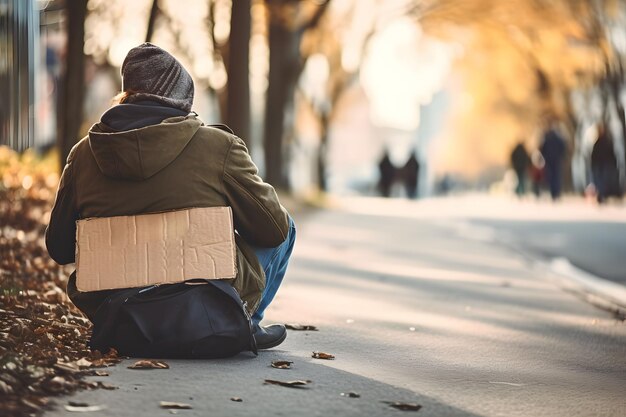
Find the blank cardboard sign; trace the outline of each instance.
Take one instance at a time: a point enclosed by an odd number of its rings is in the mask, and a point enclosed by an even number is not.
[[[84,219],[77,222],[76,270],[78,291],[94,291],[110,289],[139,287],[157,284],[174,283],[196,278],[213,279],[223,279],[234,278],[236,274],[236,251],[231,207],[213,207],[209,208],[196,208],[142,215]]]

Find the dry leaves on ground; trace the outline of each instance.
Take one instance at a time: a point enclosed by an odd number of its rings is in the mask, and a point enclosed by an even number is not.
[[[108,358],[90,350],[87,346],[92,324],[69,301],[64,291],[70,271],[56,264],[49,256],[45,247],[44,234],[58,182],[58,169],[52,158],[40,162],[30,151],[21,156],[5,147],[0,147],[0,415],[27,416],[43,412],[50,404],[49,396],[70,394],[79,389],[94,389],[103,387],[83,379],[93,371],[83,367],[86,361],[99,363],[103,366],[115,362],[113,352]]]
[[[389,406],[402,411],[419,411],[422,407],[421,405],[413,403],[394,402],[390,401],[381,401],[384,403],[389,405]]]
[[[127,367],[130,369],[169,369],[169,365],[166,362],[153,360],[139,360],[132,365]]]
[[[331,360],[335,359],[335,357],[334,355],[323,352],[314,351],[313,353],[312,351],[312,358],[318,359]]]
[[[306,384],[307,385],[313,381],[309,380],[304,380],[282,381],[269,379],[265,379],[263,383],[268,384],[277,385],[290,388],[306,388]]]
[[[291,365],[294,363],[291,361],[274,361],[271,363],[271,367],[278,369],[291,369]]]

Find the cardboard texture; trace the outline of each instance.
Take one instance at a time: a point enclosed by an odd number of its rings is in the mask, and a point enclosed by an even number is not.
[[[157,284],[174,283],[196,278],[215,279],[225,279],[234,278],[236,274],[236,251],[231,207],[213,207],[209,208],[196,208],[142,215],[84,219],[77,222],[76,262],[77,266],[77,287],[79,291],[94,291],[110,289],[139,287]]]

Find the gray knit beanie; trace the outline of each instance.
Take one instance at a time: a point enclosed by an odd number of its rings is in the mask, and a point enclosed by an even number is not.
[[[150,43],[145,43],[130,50],[123,63],[121,69],[123,91],[130,91],[134,93],[125,101],[129,103],[145,100],[156,101],[188,112],[191,111],[194,93],[194,86],[192,78],[179,62],[168,52]]]

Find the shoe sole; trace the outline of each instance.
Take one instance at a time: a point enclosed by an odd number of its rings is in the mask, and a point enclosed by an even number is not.
[[[264,350],[272,348],[277,346],[284,342],[287,336],[287,331],[285,331],[280,339],[278,339],[275,341],[269,344],[265,345],[258,345],[257,343],[257,349],[260,350]]]

